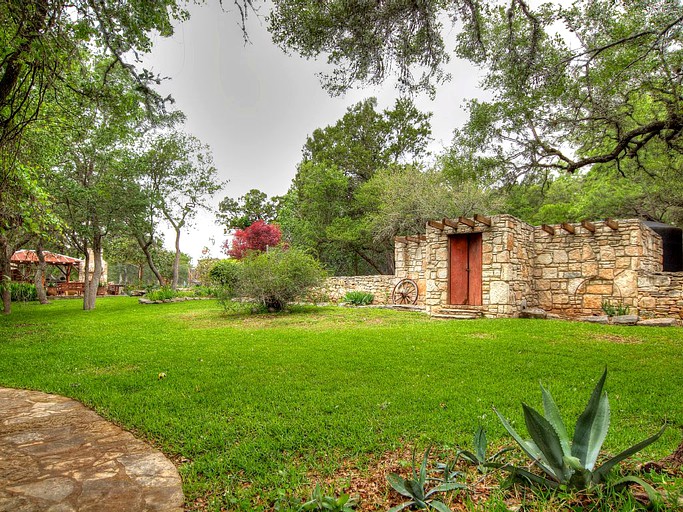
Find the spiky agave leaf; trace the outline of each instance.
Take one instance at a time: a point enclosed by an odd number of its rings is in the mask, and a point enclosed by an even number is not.
[[[545,465],[542,458],[543,456],[541,451],[533,441],[524,440],[501,414],[500,414],[494,406],[494,412],[496,413],[504,427],[508,432],[531,459],[537,462],[538,466],[549,475],[554,476],[552,470]]]
[[[572,455],[580,460],[583,467],[589,471],[592,471],[607,433],[609,426],[610,412],[607,394],[602,392],[607,375],[606,369],[593,391],[585,409],[577,421],[572,444]]]
[[[486,459],[486,455],[487,441],[485,429],[480,425],[475,433],[474,438],[474,445],[476,457],[479,463],[483,463]]]
[[[407,481],[399,475],[394,473],[392,473],[387,476],[387,480],[391,487],[395,490],[400,494],[413,499],[412,488],[409,488]]]
[[[440,512],[452,512],[451,509],[442,502],[437,500],[433,500],[429,502],[429,506]]]
[[[620,462],[658,440],[666,429],[666,423],[656,434],[630,447],[611,458],[604,463],[596,470],[592,472],[593,484],[601,483],[602,481],[612,468]]]
[[[534,442],[543,455],[543,462],[552,470],[549,474],[560,482],[565,483],[569,480],[573,471],[564,464],[564,455],[558,434],[550,422],[534,409],[523,403],[524,416],[527,429]]]
[[[551,394],[541,385],[543,400],[544,416],[553,427],[558,435],[562,448],[563,452],[565,456],[571,456],[571,443],[564,423],[562,419],[558,408]]]

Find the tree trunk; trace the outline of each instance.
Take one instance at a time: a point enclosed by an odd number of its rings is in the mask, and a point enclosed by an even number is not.
[[[181,232],[180,227],[175,228],[176,235],[175,242],[175,256],[173,266],[173,272],[171,288],[174,290],[176,290],[178,286],[179,266],[180,262],[180,238]]]
[[[101,236],[96,236],[93,241],[93,246],[92,250],[94,263],[92,276],[86,275],[86,282],[84,286],[85,291],[84,302],[84,310],[91,310],[95,309],[96,297],[102,271],[102,255]],[[87,261],[90,258],[86,258]]]
[[[8,315],[11,313],[11,291],[10,287],[11,281],[11,269],[10,262],[13,251],[5,235],[0,235],[0,287],[3,305],[3,314]]]
[[[42,241],[39,241],[36,249],[36,253],[39,261],[34,280],[38,299],[40,303],[44,305],[49,303],[44,286],[43,279],[46,273],[46,264],[42,246]]]
[[[139,245],[146,257],[147,262],[150,269],[154,274],[158,281],[160,286],[164,286],[164,280],[155,265],[153,261],[151,253],[149,250],[152,241],[147,242],[140,236],[136,234],[136,239]],[[140,281],[142,281],[142,270],[140,273]]]

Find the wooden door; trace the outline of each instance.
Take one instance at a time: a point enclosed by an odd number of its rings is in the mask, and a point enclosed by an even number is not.
[[[450,237],[449,266],[449,303],[455,305],[482,305],[482,238],[481,233],[454,235]]]

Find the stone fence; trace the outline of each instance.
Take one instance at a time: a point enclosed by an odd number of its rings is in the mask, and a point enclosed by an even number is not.
[[[644,272],[638,276],[638,292],[639,300],[638,307],[640,316],[645,317],[670,317],[683,319],[683,273],[679,272],[654,272],[650,273]]]
[[[327,278],[324,284],[318,291],[327,296],[331,301],[338,302],[342,302],[346,293],[350,291],[359,291],[374,294],[373,304],[388,304],[392,301],[390,296],[394,286],[400,279],[393,275],[370,275],[368,276],[355,276],[331,277]]]

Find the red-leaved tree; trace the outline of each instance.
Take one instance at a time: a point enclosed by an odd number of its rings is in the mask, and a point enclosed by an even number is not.
[[[279,226],[267,223],[262,220],[257,220],[245,229],[237,229],[231,242],[227,240],[223,243],[223,251],[231,257],[237,259],[242,259],[248,252],[253,251],[261,252],[266,251],[267,247],[274,247],[278,245],[282,236]]]

